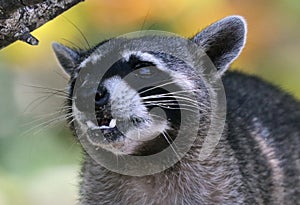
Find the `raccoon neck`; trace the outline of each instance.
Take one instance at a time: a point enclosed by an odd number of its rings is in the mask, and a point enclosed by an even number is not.
[[[234,159],[230,158],[228,151],[230,148],[221,140],[218,146],[209,158],[203,161],[199,161],[197,154],[201,146],[195,144],[182,160],[172,167],[162,172],[152,175],[139,177],[122,175],[111,171],[101,166],[86,154],[84,165],[82,170],[81,197],[82,204],[96,204],[100,202],[104,204],[155,204],[162,203],[167,205],[176,204],[232,204],[236,200],[243,201],[243,197],[240,192],[241,183],[240,174],[237,168],[233,166]]]

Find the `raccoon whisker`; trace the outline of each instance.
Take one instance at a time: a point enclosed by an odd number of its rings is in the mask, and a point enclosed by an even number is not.
[[[188,102],[184,102],[184,101],[180,103],[165,102],[157,101],[145,101],[143,102],[146,106],[148,104],[157,105],[155,104],[159,105],[172,106],[172,107],[177,106],[178,106],[178,110],[179,109],[183,107],[188,107],[196,109],[202,109],[204,108],[198,105],[194,105]]]
[[[65,111],[73,109],[72,108],[72,106],[64,104],[65,105],[63,105],[60,107],[57,108],[61,110],[59,111]],[[67,110],[64,110],[65,109]]]
[[[171,139],[172,141],[172,139],[168,133],[167,131],[163,131],[170,141]],[[174,145],[174,149],[175,147],[177,151],[178,150],[178,146],[176,144],[174,140],[172,143]]]
[[[155,98],[173,98],[171,99],[175,98],[178,102],[178,98],[182,99],[186,99],[190,102],[194,102],[194,104],[198,104],[200,103],[196,101],[198,100],[193,100],[191,97],[191,95],[186,95],[182,93],[189,93],[194,91],[196,90],[190,90],[188,91],[180,91],[167,93],[159,94],[150,95],[141,97],[142,99]]]
[[[153,99],[155,100],[145,100],[144,103],[173,103],[173,105],[183,105],[185,102],[187,106],[188,105],[195,107],[193,108],[198,108],[200,107],[199,104],[195,104],[187,101],[185,100],[179,99],[181,100],[157,100]]]
[[[65,117],[65,119],[57,119],[54,121],[50,122],[46,125],[42,127],[41,127],[40,131],[38,131],[35,133],[33,134],[36,134],[43,130],[44,129],[49,129],[55,126],[59,123],[66,120],[70,119],[71,116],[67,116],[69,117]]]
[[[152,105],[157,106],[163,108],[173,110],[184,110],[189,111],[195,113],[199,113],[194,110],[186,108],[174,108],[167,106],[166,106],[159,104],[149,104]]]
[[[60,116],[53,120],[54,121],[49,122],[47,126],[45,128],[55,125],[57,122],[62,122],[62,121],[70,119],[72,117],[73,117],[71,113],[69,114],[68,114],[64,116]]]
[[[23,112],[26,113],[26,112],[29,108],[37,103],[39,104],[31,110],[34,110],[35,109],[44,102],[54,95],[55,94],[48,94],[50,95],[42,96],[41,96],[37,98],[30,103],[26,106]]]
[[[181,96],[162,96],[163,98],[170,99],[170,98],[172,99],[176,98],[174,99],[178,102],[186,102],[184,103],[188,104],[198,107],[201,105],[203,107],[208,107],[208,106],[200,102],[198,102],[192,99]],[[160,96],[159,98],[161,98]],[[146,101],[148,101],[147,99]],[[174,103],[174,100],[173,101]]]
[[[199,113],[194,110],[186,108],[171,108],[167,106],[159,105],[158,106],[160,107],[171,110],[183,110],[198,114]]]
[[[75,116],[72,116],[72,119],[68,122],[66,123],[70,126],[75,120]],[[70,119],[70,118],[69,117],[69,119]]]
[[[178,159],[179,161],[180,159],[180,157],[176,150],[173,146],[171,142],[166,134],[166,132],[162,132],[162,134],[167,142],[170,146],[172,150],[175,154]]]
[[[142,102],[147,103],[159,103],[173,105],[188,105],[194,108],[198,109],[200,108],[200,104],[195,104],[185,100],[176,100],[178,101],[172,100],[168,101],[157,99],[159,100],[155,100],[156,99],[152,100],[146,100]]]
[[[46,124],[53,122],[57,120],[66,119],[68,119],[74,115],[71,113],[66,113],[68,114],[64,114],[56,117],[57,118],[52,118],[46,121],[41,123],[38,125],[37,126],[43,125]]]
[[[28,109],[29,110],[30,107],[36,104],[37,102],[39,106],[40,102],[39,104],[38,102],[42,101],[42,103],[45,98],[48,99],[49,96],[52,96],[50,95],[46,95],[48,96],[41,96],[35,99],[28,104],[23,111],[23,113],[26,113]]]
[[[60,112],[65,113],[69,113],[70,112],[71,113],[73,108],[71,108],[73,107],[65,104],[64,105],[58,108]]]
[[[169,92],[169,94],[174,93],[189,93],[189,94],[194,91],[199,91],[199,89],[197,88],[193,89],[188,89],[180,90],[172,92]]]
[[[59,92],[63,93],[67,95],[68,95],[68,93],[65,88],[63,89],[59,89],[46,87],[34,85],[24,85],[23,83],[23,86],[34,88],[45,90]]]
[[[60,122],[64,121],[71,118],[74,115],[71,113],[69,114],[67,114],[59,116],[56,118],[51,119],[47,121],[46,121],[34,126],[23,133],[23,135],[26,135],[30,133],[34,130],[39,129],[37,132],[33,133],[34,135],[38,133],[44,129],[49,128],[49,125],[53,125],[52,126],[59,123]]]
[[[33,134],[36,134],[44,129],[49,129],[55,126],[59,123],[65,121],[69,119],[71,119],[72,115],[68,115],[70,116],[61,116],[57,118],[52,121],[48,122],[48,124],[46,124],[42,126],[41,126],[40,130]]]
[[[145,101],[148,99],[153,99],[168,98],[166,97],[172,98],[185,100],[187,102],[194,103],[192,104],[197,105],[200,103],[196,101],[185,97],[179,96],[171,96],[160,94],[158,95],[154,95],[142,97],[140,98]]]
[[[66,96],[60,96],[57,92],[57,91],[53,92],[49,92],[49,95],[43,96],[41,96],[34,100],[29,104],[25,108],[23,112],[25,113],[30,107],[37,103],[39,104],[33,109],[35,109],[44,102],[46,101],[53,96],[59,96],[63,98],[64,99],[68,99],[68,97]]]
[[[144,93],[152,90],[158,88],[168,85],[177,83],[177,82],[171,79],[170,80],[172,81],[167,80],[169,81],[165,80],[167,81],[161,81],[163,82],[167,82],[153,87],[151,87],[138,93],[139,94],[143,94]]]
[[[55,93],[59,94],[63,96],[68,96],[68,93],[64,92],[66,91],[58,90],[52,90],[44,89],[40,89],[40,90],[33,92],[36,93],[47,93],[45,94],[51,93]]]
[[[62,79],[66,81],[69,81],[69,78],[65,77],[67,76],[62,73],[57,71],[58,70],[53,70],[54,73]]]
[[[166,93],[157,94],[153,94],[154,97],[155,96],[171,96],[169,97],[175,96],[173,97],[177,96],[188,97],[190,98],[192,96],[183,94],[186,93],[190,93],[194,91],[197,91],[195,90],[188,90],[184,91],[177,91]],[[151,95],[147,95],[149,96],[145,96],[143,97],[153,96]]]
[[[37,92],[35,93],[48,94],[52,96],[54,96],[60,98],[66,99],[70,99],[69,96],[68,96],[65,94],[55,92],[49,91],[44,91],[40,92]]]
[[[166,106],[168,107],[171,106],[175,106],[173,105],[177,106],[179,105],[180,107],[176,109],[180,109],[186,107],[198,109],[200,109],[199,105],[198,107],[196,106],[191,105],[182,103],[179,104],[175,103],[164,103],[152,101],[153,102],[144,102],[147,104],[156,105],[154,104]]]
[[[145,100],[144,103],[164,103],[172,105],[188,105],[192,106],[196,108],[199,108],[200,107],[199,104],[195,104],[185,100],[163,100],[157,99],[159,100],[154,99],[152,100]]]
[[[72,107],[67,105],[63,105],[65,106],[58,107],[56,111],[49,113],[42,114],[38,115],[35,115],[36,118],[38,118],[34,120],[28,123],[28,124],[32,124],[39,119],[44,120],[45,118],[54,116],[58,114],[62,114],[64,115],[68,114],[67,112],[72,110]],[[25,125],[27,124],[26,122]]]
[[[78,31],[81,36],[88,47],[88,49],[91,49],[90,43],[89,42],[81,29],[73,22],[65,16],[63,16],[65,19],[66,20]]]
[[[175,94],[186,93],[190,94],[190,93],[195,91],[199,91],[199,89],[188,89],[184,90],[177,91],[166,93],[167,94]],[[186,96],[191,96],[189,95],[183,95]]]
[[[36,119],[33,120],[27,123],[24,123],[24,127],[25,126],[29,125],[34,124],[41,121],[45,121],[47,118],[55,116],[55,115],[63,113],[63,111],[55,111],[57,112],[50,113],[39,115],[36,116]],[[66,115],[65,113],[64,117]]]
[[[74,49],[79,50],[81,49],[81,47],[75,43],[70,40],[69,40],[65,38],[61,38],[62,41],[64,41],[72,46]]]
[[[150,91],[154,89],[159,88],[163,86],[164,86],[176,83],[175,81],[171,79],[169,79],[159,82],[163,84],[160,84],[153,87],[147,88],[147,89],[140,92],[138,93],[141,94],[142,94],[146,92]]]

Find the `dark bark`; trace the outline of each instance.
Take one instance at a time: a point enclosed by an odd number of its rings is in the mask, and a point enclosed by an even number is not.
[[[31,5],[44,2],[46,0],[0,0],[0,17],[1,19],[9,16],[9,12],[10,13],[13,11],[17,10],[17,9],[22,7]]]
[[[0,0],[0,49],[1,49],[18,40],[23,41],[31,45],[38,45],[38,40],[33,36],[29,33],[32,31],[46,23],[78,3],[85,0]]]

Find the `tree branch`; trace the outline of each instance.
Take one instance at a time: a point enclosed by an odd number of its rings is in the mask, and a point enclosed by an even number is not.
[[[0,0],[0,18],[3,18],[8,17],[9,13],[18,9],[19,8],[26,6],[32,5],[34,4],[41,3],[45,0]]]
[[[75,5],[80,2],[85,0],[0,0],[0,49],[1,49],[18,40],[23,41],[31,45],[37,45],[38,41],[35,37],[30,34],[30,32],[41,26]]]

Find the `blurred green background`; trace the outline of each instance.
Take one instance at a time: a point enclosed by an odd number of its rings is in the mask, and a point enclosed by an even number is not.
[[[91,45],[113,36],[142,29],[158,29],[176,33],[189,37],[211,23],[228,15],[238,14],[244,16],[247,20],[249,29],[247,45],[240,57],[234,64],[233,68],[257,75],[280,86],[300,99],[300,26],[300,0],[253,0],[249,1],[233,0],[167,0],[163,1],[155,0],[125,0],[121,1],[113,0],[87,0],[62,15],[38,29],[33,33],[41,41],[38,47],[32,47],[20,42],[15,43],[0,51],[0,205],[45,205],[50,204],[63,205],[76,204],[78,196],[78,176],[81,159],[80,149],[72,137],[67,125],[59,111],[63,105],[63,98],[50,95],[48,91],[34,86],[59,89],[66,87],[67,79],[61,71],[50,48],[51,42],[56,41],[72,46],[88,47],[76,26],[80,29]]]

